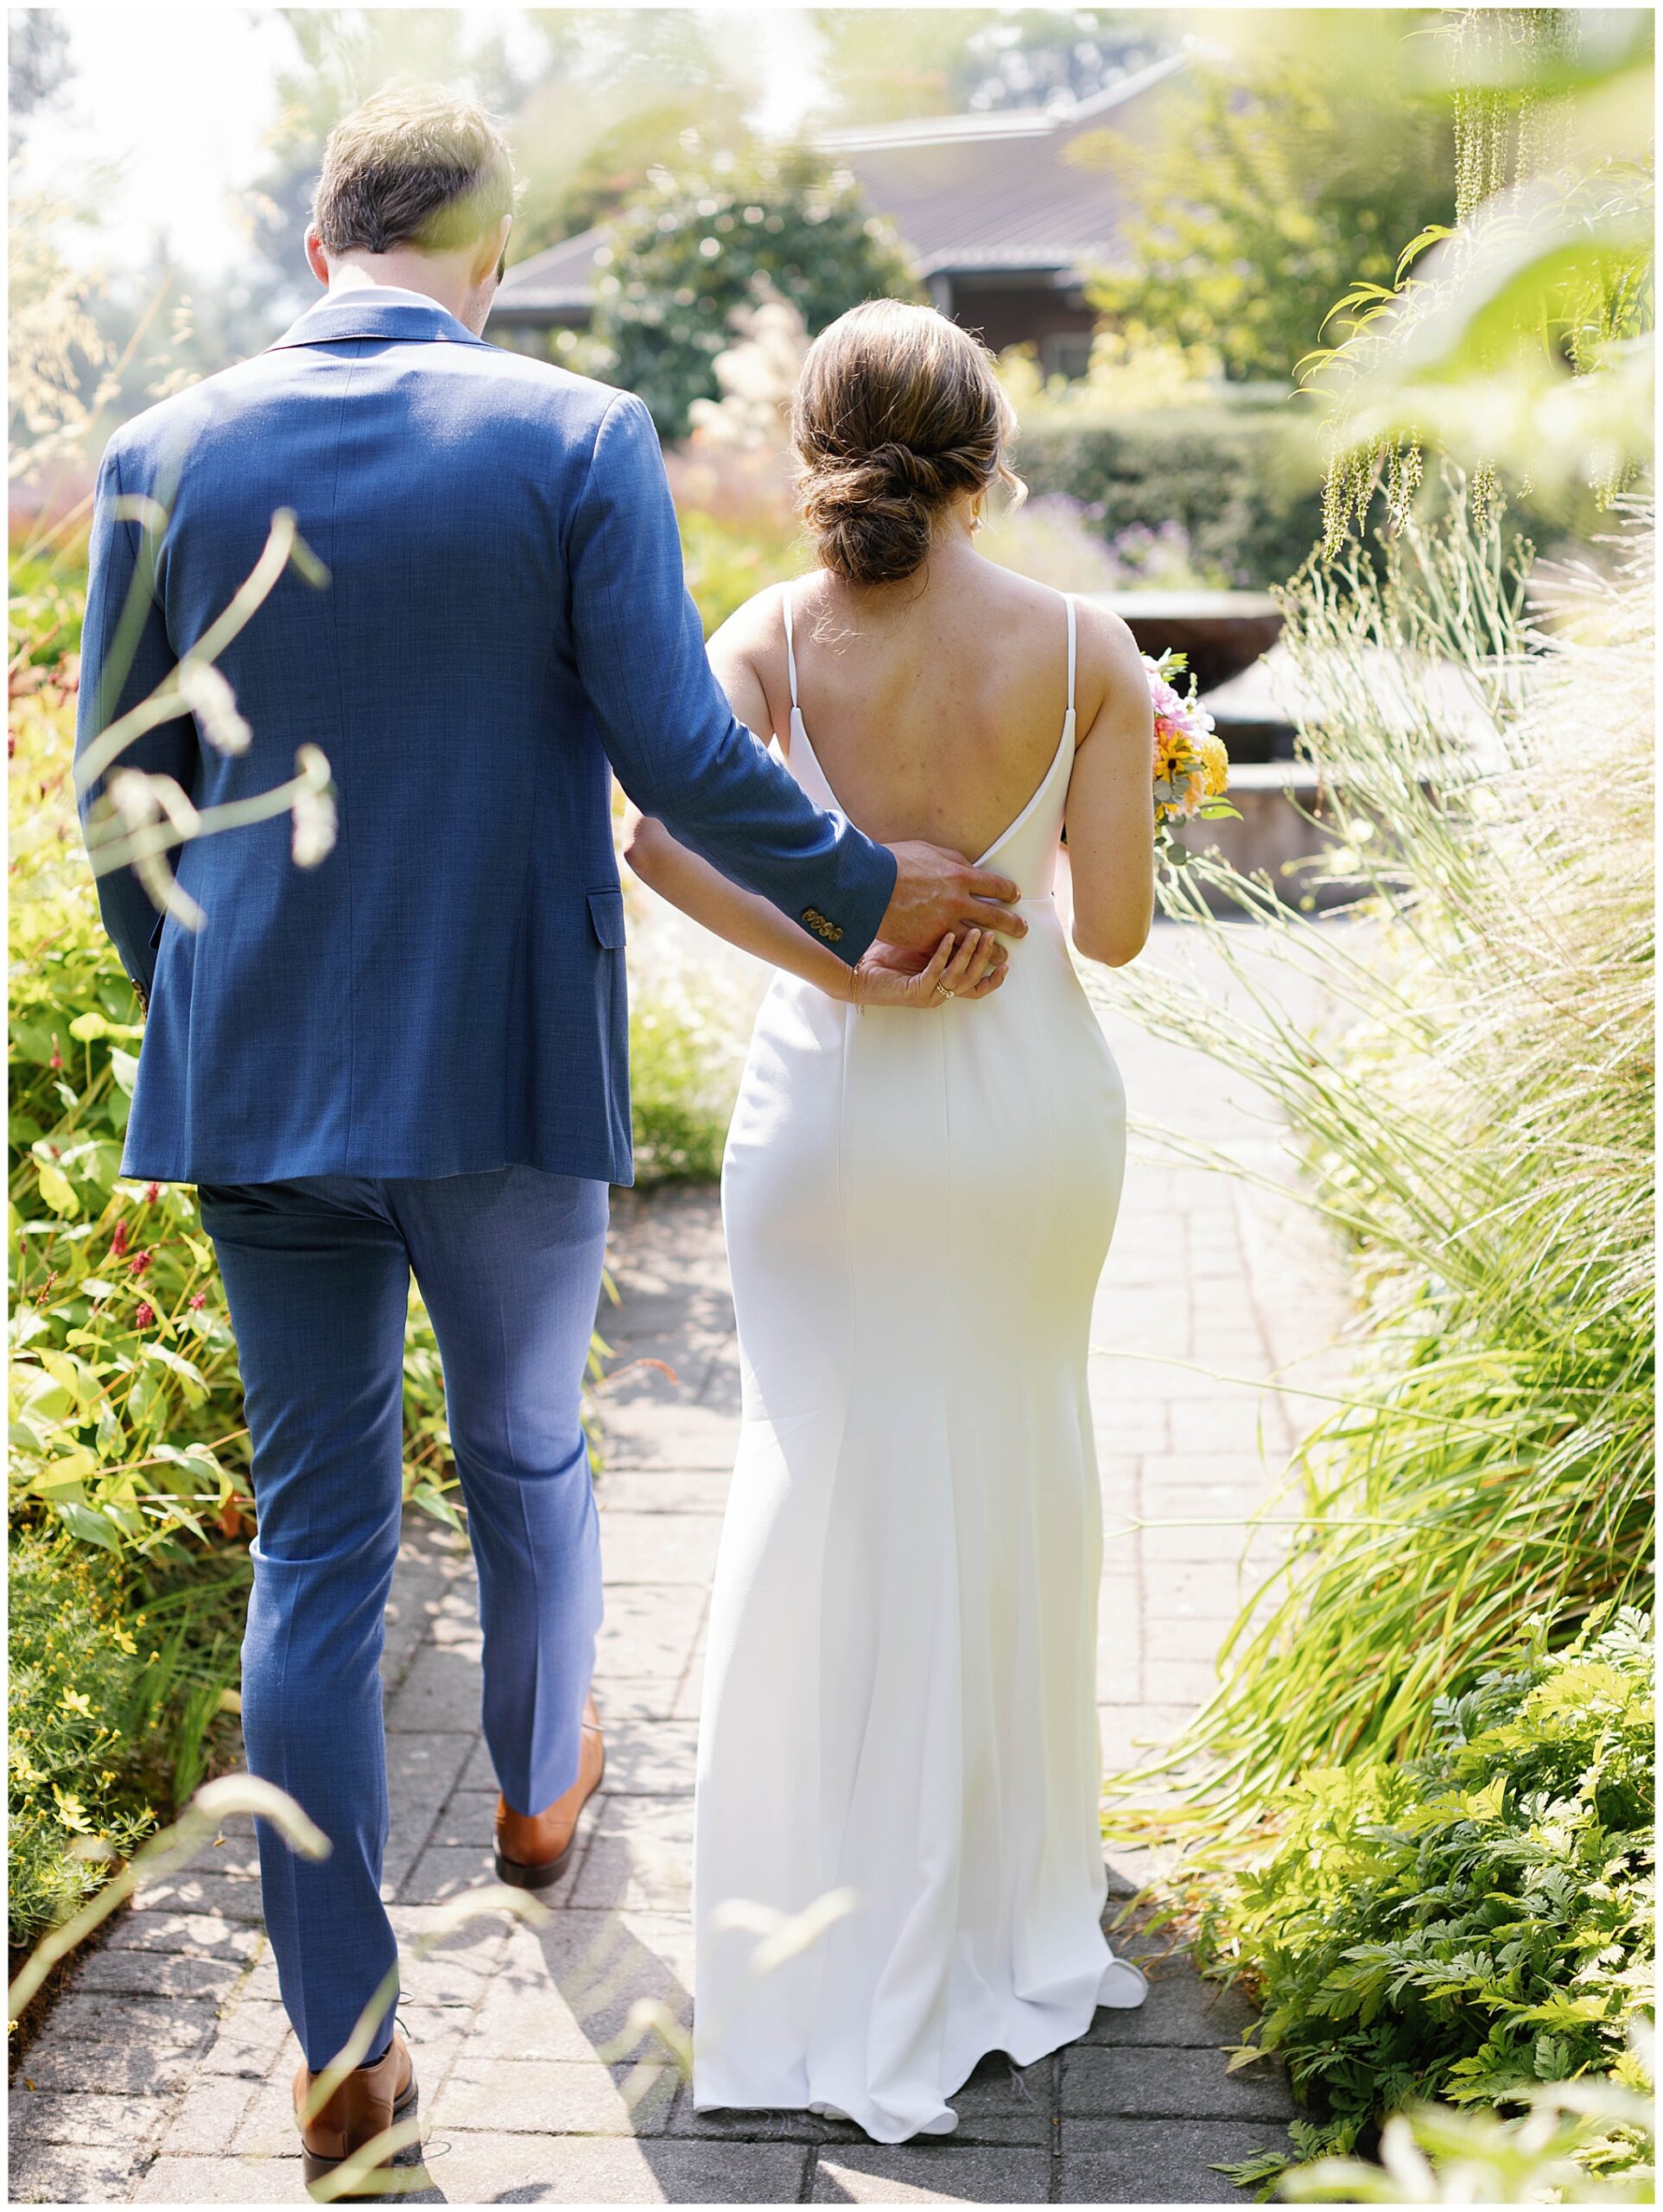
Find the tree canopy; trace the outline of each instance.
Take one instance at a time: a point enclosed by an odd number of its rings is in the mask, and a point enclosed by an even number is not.
[[[1235,52],[1202,54],[1173,86],[1153,143],[1105,130],[1083,142],[1082,157],[1110,170],[1132,204],[1122,266],[1100,276],[1090,293],[1095,304],[1119,321],[1215,354],[1231,378],[1284,380],[1317,344],[1333,304],[1359,281],[1390,286],[1402,247],[1431,223],[1450,220],[1456,192],[1446,102],[1406,57],[1406,36],[1419,18],[1405,10],[1399,30],[1311,35],[1301,45],[1256,36]]]
[[[270,159],[250,197],[251,240],[263,264],[261,290],[266,315],[293,311],[311,298],[314,289],[300,246],[327,138],[336,122],[359,102],[397,80],[442,82],[470,93],[499,113],[511,113],[524,102],[533,80],[513,58],[499,32],[468,32],[463,10],[298,6],[281,11],[296,47],[295,64],[277,76],[278,119],[268,137]]]
[[[840,124],[873,124],[924,115],[1041,105],[1095,93],[1113,74],[1137,68],[1171,46],[1176,36],[1172,19],[1159,10],[1085,8],[1061,10],[939,9],[822,8],[813,14],[822,47],[820,68],[831,99],[829,119]]]
[[[693,401],[719,395],[714,360],[732,341],[731,316],[768,285],[795,306],[811,335],[860,301],[878,296],[917,296],[898,243],[889,226],[871,216],[853,179],[808,149],[711,153],[695,146],[675,168],[657,168],[616,220],[598,289],[594,334],[609,355],[606,373],[646,400],[662,435],[672,441],[685,435]]]

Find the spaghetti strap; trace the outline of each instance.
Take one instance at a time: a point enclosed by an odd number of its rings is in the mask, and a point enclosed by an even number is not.
[[[784,632],[787,657],[790,704],[793,710],[798,709],[797,674],[794,651],[792,612],[790,586],[786,585],[782,600]],[[1073,695],[1070,683],[1070,701]]]
[[[1065,594],[1068,643],[1067,671],[1067,712],[1072,717],[1076,706],[1076,620],[1075,598],[1070,594]],[[793,676],[793,700],[795,700],[795,680]],[[788,612],[787,636],[790,636]]]

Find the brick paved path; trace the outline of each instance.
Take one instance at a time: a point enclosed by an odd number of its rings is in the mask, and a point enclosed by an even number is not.
[[[1156,1987],[1140,2012],[1102,2012],[1082,2043],[1021,2073],[989,2061],[959,2099],[955,2136],[889,2150],[808,2115],[694,2116],[686,2090],[627,2023],[642,1998],[689,2016],[688,1874],[695,1727],[707,1594],[738,1412],[735,1352],[714,1195],[699,1191],[619,1204],[613,1253],[622,1306],[602,1319],[622,1369],[604,1395],[606,1466],[599,1484],[608,1590],[596,1686],[608,1733],[608,1775],[542,1929],[478,1919],[409,1967],[401,2011],[417,2050],[433,2202],[1238,2202],[1213,2165],[1280,2140],[1286,2091],[1266,2064],[1228,2076],[1224,2053],[1247,2017],[1177,1959],[1155,1960]],[[1208,1689],[1217,1640],[1235,1610],[1243,1517],[1261,1500],[1300,1418],[1281,1398],[1159,1363],[1195,1359],[1230,1376],[1264,1376],[1300,1357],[1314,1385],[1342,1310],[1335,1262],[1285,1204],[1195,1170],[1159,1164],[1135,1141],[1120,1224],[1097,1305],[1093,1386],[1108,1524],[1099,1691],[1109,1763],[1165,1738]],[[84,1966],[26,2060],[11,2102],[13,2201],[297,2202],[303,2198],[286,2084],[295,2060],[261,1929],[251,1837],[238,1833],[138,1901]],[[410,1527],[390,1611],[387,1664],[393,1817],[386,1881],[402,1942],[430,1936],[444,1901],[488,1878],[493,1782],[478,1730],[475,1598],[467,1553],[428,1522]],[[1212,1068],[1108,1019],[1136,1116],[1181,1128],[1272,1167],[1284,1157],[1276,1123]],[[1130,1856],[1113,1862],[1118,1888],[1152,1871]]]

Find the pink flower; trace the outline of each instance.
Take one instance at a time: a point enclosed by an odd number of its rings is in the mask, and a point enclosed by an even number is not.
[[[155,1204],[159,1198],[159,1184],[152,1180],[147,1186],[144,1196],[146,1204]]]
[[[149,1268],[152,1264],[154,1255],[149,1250],[144,1250],[136,1254],[129,1263],[130,1273],[136,1277],[142,1277]]]
[[[124,1256],[127,1251],[130,1239],[127,1223],[124,1220],[117,1223],[111,1239],[111,1250],[112,1256],[118,1258]]]
[[[136,1326],[141,1330],[148,1329],[155,1323],[156,1316],[153,1307],[147,1302],[141,1302],[136,1310],[135,1317]]]
[[[206,1303],[205,1294],[198,1292],[191,1294],[187,1303],[192,1311],[202,1311]]]

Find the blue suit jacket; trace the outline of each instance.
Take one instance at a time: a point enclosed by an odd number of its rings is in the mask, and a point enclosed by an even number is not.
[[[254,733],[247,753],[226,758],[184,716],[150,732],[125,758],[175,776],[200,807],[247,798],[291,776],[298,745],[317,744],[333,765],[340,820],[336,850],[314,871],[292,864],[287,817],[190,842],[178,855],[178,880],[207,915],[199,933],[159,916],[129,871],[100,880],[105,923],[150,1007],[128,1132],[125,1172],[157,1179],[249,1182],[326,1173],[435,1178],[516,1164],[623,1183],[631,1178],[624,912],[613,845],[609,765],[643,810],[854,961],[873,938],[893,885],[893,857],[813,804],[732,714],[708,667],[655,431],[639,399],[489,346],[419,295],[364,289],[321,300],[273,348],[140,415],[112,439],[98,478],[84,641],[79,746],[161,681],[206,630],[257,560],[275,511],[288,505],[332,578],[321,591],[289,571],[219,663]],[[140,531],[114,502],[147,493],[171,512],[129,665],[116,637],[139,562]]]

